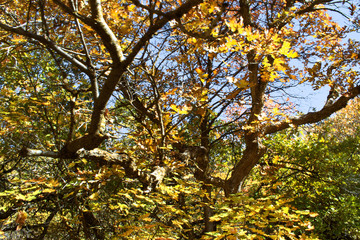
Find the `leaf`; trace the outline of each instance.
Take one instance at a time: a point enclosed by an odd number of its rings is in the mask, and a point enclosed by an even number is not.
[[[198,73],[197,74],[201,75],[205,73],[204,72],[201,68],[197,68],[194,70]]]
[[[180,114],[188,114],[189,112],[192,108],[186,105],[185,104],[182,108],[178,108],[175,104],[172,104],[170,107],[176,112]]]
[[[17,231],[21,230],[23,226],[24,226],[27,219],[28,214],[24,211],[22,210],[21,209],[18,213],[15,221],[17,224],[18,225],[16,229]]]
[[[286,41],[284,41],[281,48],[280,47],[279,53],[286,56],[290,58],[294,58],[298,56],[298,53],[293,50],[290,50],[291,47],[290,42]]]
[[[243,90],[250,87],[250,83],[246,80],[242,79],[236,82],[235,83],[235,84],[238,88]]]
[[[98,199],[99,195],[99,192],[94,192],[96,193],[91,194],[89,197],[90,200],[94,200]]]
[[[309,214],[310,217],[316,217],[320,215],[317,213],[312,212],[310,213]]]
[[[250,87],[250,84],[248,80],[247,82],[246,78],[244,79],[239,79],[229,76],[224,77],[231,83],[235,84],[239,89],[244,90]]]
[[[57,192],[55,191],[57,190],[48,188],[43,190],[42,189],[42,193],[50,193]]]

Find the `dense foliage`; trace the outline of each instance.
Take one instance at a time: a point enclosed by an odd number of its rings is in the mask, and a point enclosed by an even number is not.
[[[256,198],[273,194],[288,200],[293,208],[311,211],[316,218],[310,218],[316,234],[321,239],[360,239],[360,217],[359,206],[360,182],[359,133],[360,127],[358,123],[359,112],[359,101],[357,100],[349,106],[330,119],[314,127],[307,127],[278,134],[268,141],[270,151],[252,173],[246,188],[250,195]]]
[[[278,0],[268,1],[246,0],[177,0],[87,0],[0,0],[0,154],[0,236],[11,239],[278,239],[317,238],[311,231],[314,225],[318,227],[317,233],[322,234],[331,223],[313,218],[318,214],[325,219],[327,212],[331,213],[330,222],[346,216],[334,215],[336,211],[349,217],[345,227],[337,225],[334,234],[359,234],[348,226],[356,226],[357,212],[345,212],[345,203],[358,204],[351,192],[357,191],[356,139],[345,137],[340,141],[334,141],[335,134],[323,136],[317,131],[290,137],[279,132],[319,122],[340,110],[360,94],[358,40],[352,39],[360,24],[356,1],[312,0]],[[330,90],[318,110],[303,113],[297,110],[302,86]],[[282,180],[274,179],[287,173],[282,167],[266,167],[269,163],[280,164],[282,160],[291,166],[299,164],[308,170]],[[261,179],[256,173],[262,166],[271,179]],[[305,175],[319,173],[319,181],[310,180]],[[334,209],[318,206],[321,198]],[[335,171],[329,171],[331,163],[340,167]],[[295,184],[296,196],[291,193]],[[254,175],[248,176],[254,168]]]

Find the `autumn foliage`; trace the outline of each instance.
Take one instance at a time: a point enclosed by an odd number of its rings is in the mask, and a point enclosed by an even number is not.
[[[314,238],[310,219],[317,214],[293,206],[291,198],[276,194],[276,185],[269,187],[261,197],[253,197],[247,180],[252,170],[270,156],[271,146],[268,142],[277,132],[319,122],[341,109],[360,94],[358,41],[352,38],[359,25],[356,1],[312,0],[308,1],[286,0],[263,1],[251,0],[228,1],[216,0],[150,0],[146,1],[130,0],[0,0],[0,122],[1,126],[0,185],[0,224],[3,235],[41,239],[282,239]],[[319,89],[329,92],[313,111],[306,112],[297,99],[305,96],[299,92],[304,85],[310,91]],[[262,166],[264,175],[274,175],[280,169]]]

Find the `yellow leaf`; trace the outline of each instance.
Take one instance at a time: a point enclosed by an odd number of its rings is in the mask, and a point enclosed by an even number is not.
[[[272,113],[275,115],[279,114],[279,110],[276,106],[274,109],[273,107]]]
[[[5,233],[4,232],[0,230],[0,239],[5,239],[6,237],[5,238]]]
[[[95,193],[94,193],[91,195],[89,197],[90,200],[96,200],[98,197],[99,193],[97,192]]]
[[[277,163],[279,160],[279,156],[275,155],[277,156],[274,156],[274,158],[272,160],[273,163],[276,164],[277,164]]]
[[[293,50],[289,51],[290,52],[286,55],[290,58],[294,58],[298,57],[298,53]]]
[[[271,63],[270,65],[269,61],[267,57],[265,57],[262,63],[262,64],[264,68],[268,68],[271,67]]]
[[[191,44],[195,44],[197,41],[197,39],[195,38],[189,38],[188,40],[187,38],[187,43]]]
[[[136,6],[135,5],[131,5],[127,7],[128,12],[130,12],[134,11],[134,10]]]
[[[285,41],[282,46],[280,50],[279,49],[279,53],[286,56],[290,58],[294,58],[298,56],[298,53],[293,50],[290,50],[291,48],[290,42]]]
[[[53,187],[57,187],[59,184],[60,183],[56,180],[52,179],[48,181],[47,184],[49,186]]]
[[[53,189],[48,188],[43,190],[42,189],[42,193],[51,193],[56,191]]]
[[[71,168],[75,166],[77,164],[75,162],[71,162],[68,166],[68,168]]]
[[[320,214],[312,212],[308,214],[310,215],[308,216],[312,217],[316,217]]]
[[[285,213],[288,213],[289,211],[289,207],[282,207],[282,211]]]
[[[188,114],[191,109],[191,107],[190,107],[186,105],[185,104],[182,108],[178,108],[175,104],[172,104],[170,107],[176,112],[180,114]]]
[[[199,68],[196,68],[195,71],[200,75],[204,74],[203,73],[203,70]]]
[[[230,20],[226,22],[226,24],[230,29],[232,32],[236,32],[237,28],[238,28],[238,24],[235,19],[230,19]]]
[[[250,85],[248,81],[244,79],[241,79],[241,80],[234,83],[239,89],[245,89],[249,87]]]
[[[280,50],[279,51],[280,54],[287,55],[290,49],[290,43],[286,41],[285,41],[282,46]]]

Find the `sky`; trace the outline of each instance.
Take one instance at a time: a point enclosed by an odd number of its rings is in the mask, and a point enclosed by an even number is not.
[[[298,110],[304,113],[310,112],[316,110],[320,110],[324,105],[326,101],[328,93],[330,88],[326,86],[318,90],[314,91],[311,86],[298,86],[288,93],[294,93],[294,95],[299,95],[303,97],[296,99],[295,103]],[[329,12],[329,15],[342,26],[345,26],[349,24],[349,20],[344,16],[338,13],[334,12]],[[343,41],[348,41],[348,39],[360,40],[360,32],[355,32],[348,35]],[[347,13],[349,11],[343,8],[338,8],[339,11]]]

